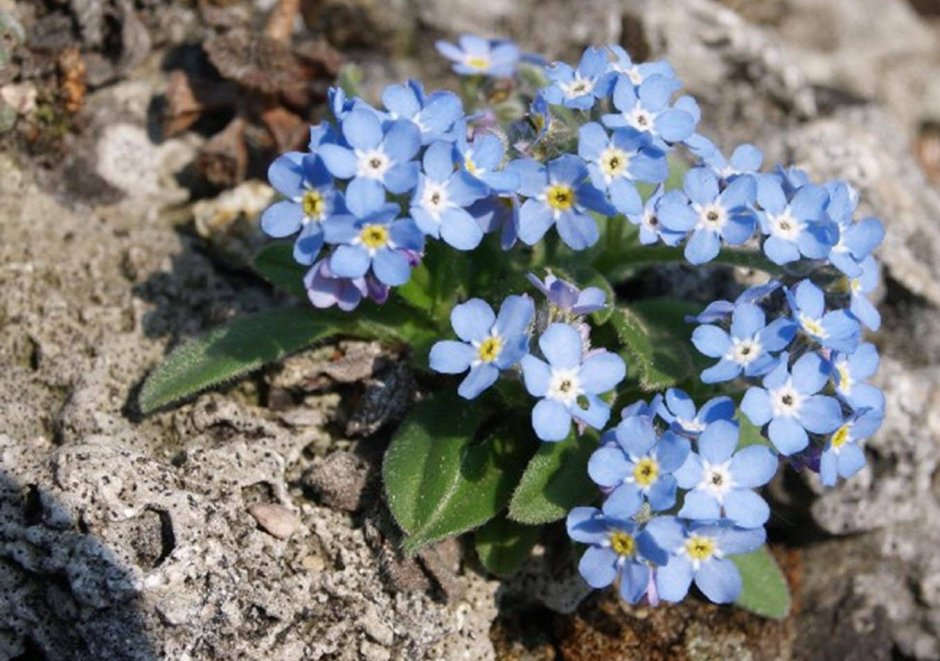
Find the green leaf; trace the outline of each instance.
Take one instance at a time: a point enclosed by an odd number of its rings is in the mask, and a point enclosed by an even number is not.
[[[591,435],[578,436],[574,431],[564,441],[557,443],[543,442],[527,466],[520,482],[512,497],[509,509],[509,518],[520,523],[535,525],[555,521],[565,517],[571,508],[593,502],[599,493],[587,473],[587,463],[592,453],[598,446],[596,439]]]
[[[306,299],[306,291],[303,280],[307,269],[293,260],[293,244],[289,242],[275,242],[266,245],[258,252],[253,261],[253,268],[268,282],[285,292]]]
[[[481,422],[478,407],[448,392],[435,395],[420,404],[399,428],[385,456],[383,474],[388,504],[396,520],[407,534],[405,549],[411,553],[423,545],[476,528],[490,520],[506,505],[532,451],[531,432],[517,419],[512,419],[497,427],[480,442],[474,442],[474,435]]]
[[[346,329],[342,319],[329,312],[312,310],[309,306],[284,309],[269,310],[235,319],[230,323],[191,340],[172,351],[160,365],[149,375],[140,392],[138,400],[141,413],[148,414],[162,407],[186,398],[215,385],[235,379],[315,342],[342,332]]]
[[[661,298],[638,301],[628,306],[622,306],[611,316],[611,322],[626,352],[628,360],[628,368],[645,391],[658,391],[675,385],[681,381],[695,376],[699,370],[701,358],[696,354],[690,340],[692,329],[684,320],[684,315],[697,313],[697,307],[684,301]]]
[[[528,557],[539,536],[539,528],[535,526],[528,526],[509,520],[504,514],[493,519],[475,532],[475,546],[480,561],[488,571],[499,576],[507,576],[515,572]]]
[[[742,579],[742,591],[735,603],[740,607],[767,618],[782,619],[789,614],[791,600],[788,586],[785,576],[765,545],[752,553],[729,556],[738,568]]]

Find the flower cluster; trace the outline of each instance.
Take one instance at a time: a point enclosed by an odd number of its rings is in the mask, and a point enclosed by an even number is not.
[[[441,339],[430,348],[429,367],[438,374],[463,375],[458,394],[474,400],[502,378],[520,382],[531,397],[531,427],[540,441],[561,442],[590,428],[602,433],[587,468],[603,503],[573,508],[566,521],[570,537],[588,546],[580,561],[580,573],[593,588],[617,583],[622,597],[632,603],[682,600],[693,583],[709,599],[720,604],[737,600],[743,585],[733,556],[755,550],[765,543],[770,507],[758,492],[784,464],[817,472],[827,487],[858,472],[865,464],[863,444],[881,425],[886,400],[880,390],[866,382],[878,368],[878,353],[862,333],[879,329],[880,317],[868,297],[879,283],[878,265],[872,254],[885,235],[880,220],[856,217],[858,194],[844,181],[816,184],[799,168],[762,171],[764,156],[754,145],[740,145],[727,157],[697,130],[701,111],[667,62],[634,63],[620,46],[587,49],[576,66],[558,62],[545,66],[510,42],[464,35],[457,44],[438,42],[437,48],[466,80],[465,90],[484,90],[485,107],[466,110],[459,96],[445,91],[427,93],[416,80],[384,89],[381,109],[336,89],[330,93],[331,122],[312,128],[308,153],[286,153],[270,167],[270,182],[285,198],[265,211],[261,227],[274,238],[294,237],[294,259],[308,269],[304,282],[313,306],[352,310],[366,297],[383,304],[393,288],[407,283],[434,241],[462,253],[476,250],[490,233],[493,245],[531,257],[548,275],[527,278],[546,298],[540,306],[527,295],[501,293],[498,313],[482,298],[455,295],[449,322],[457,339]],[[721,259],[723,249],[749,250],[774,278],[746,290],[734,301],[713,301],[692,321],[691,344],[714,361],[699,377],[718,393],[744,393],[739,407],[730,396],[718,395],[699,407],[678,387],[624,408],[617,426],[607,430],[615,397],[624,394],[627,367],[620,353],[600,346],[620,330],[598,329],[616,304],[600,287],[579,288],[549,271],[560,242],[568,249],[567,269],[619,239],[638,245],[663,244],[663,250],[697,266]],[[686,167],[679,186],[667,185],[672,166],[682,160]],[[742,425],[757,427],[762,440],[744,439]],[[540,87],[520,71],[534,68]]]
[[[593,287],[581,292],[572,285],[549,274],[544,282],[530,275],[530,279],[546,294],[550,313],[538,339],[536,353],[530,347],[534,328],[534,302],[527,296],[509,296],[503,301],[498,315],[481,299],[472,299],[453,308],[451,319],[453,329],[461,341],[445,340],[435,343],[430,352],[430,367],[437,372],[455,374],[470,370],[457,391],[463,398],[473,399],[496,381],[501,371],[520,368],[527,392],[538,400],[531,411],[532,427],[540,440],[555,442],[562,441],[569,435],[573,420],[582,431],[586,427],[600,430],[606,425],[610,416],[610,404],[601,397],[615,388],[626,376],[626,364],[617,354],[590,346],[590,328],[580,317],[604,306],[604,294]]]

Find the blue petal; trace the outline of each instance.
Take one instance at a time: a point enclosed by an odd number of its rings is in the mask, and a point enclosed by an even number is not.
[[[268,170],[268,180],[277,191],[288,198],[294,198],[303,194],[304,190],[303,183],[304,183],[303,154],[298,152],[291,152],[281,156],[271,163]]]
[[[833,432],[842,424],[842,412],[837,400],[832,397],[821,395],[815,395],[806,399],[800,408],[799,419],[803,426],[810,432],[822,434]]]
[[[718,521],[721,517],[721,508],[716,498],[712,495],[702,491],[694,490],[686,493],[684,499],[683,505],[678,514],[679,517],[698,521]]]
[[[828,194],[824,188],[813,185],[804,185],[796,193],[790,203],[790,211],[795,218],[802,221],[815,220],[819,218],[823,214],[823,210],[828,199]]]
[[[386,87],[382,93],[382,103],[389,112],[394,114],[397,118],[401,118],[412,119],[421,109],[421,105],[414,90],[410,86],[403,84],[394,84]]]
[[[663,475],[658,478],[650,488],[647,496],[650,507],[655,511],[662,511],[670,509],[675,505],[677,484],[675,478],[671,475]]]
[[[682,110],[674,109],[667,109],[662,112],[656,117],[655,126],[656,131],[662,138],[668,142],[679,142],[689,137],[694,131],[696,122],[694,117],[690,114]]]
[[[672,556],[666,566],[657,568],[655,581],[658,595],[665,601],[674,602],[682,601],[687,594],[693,578],[693,571],[691,563],[685,557]]]
[[[454,171],[453,144],[448,142],[439,141],[433,143],[426,149],[422,160],[424,171],[430,180],[437,182],[443,182],[447,180]]]
[[[763,310],[759,307],[753,304],[741,304],[736,306],[732,316],[731,333],[734,337],[741,339],[748,339],[752,337],[765,326],[765,316]]]
[[[261,224],[264,232],[274,238],[282,238],[292,235],[300,229],[304,215],[301,205],[289,200],[282,200],[267,208],[262,215]]]
[[[444,340],[435,343],[431,349],[429,360],[430,368],[437,372],[449,374],[457,374],[466,371],[472,362],[477,356],[476,350],[468,344],[451,340]]]
[[[541,239],[554,222],[552,210],[545,203],[529,198],[521,207],[519,217],[519,238],[528,245],[534,245]]]
[[[532,424],[537,437],[544,441],[555,442],[564,440],[569,434],[571,423],[571,416],[566,408],[558,402],[550,399],[541,399],[532,410]]]
[[[400,286],[409,280],[411,272],[411,266],[407,257],[400,250],[386,249],[378,250],[373,259],[373,271],[379,281],[389,286]]]
[[[604,150],[608,147],[609,141],[609,137],[605,129],[598,122],[590,122],[583,125],[579,131],[578,154],[580,157],[588,161],[596,161]]]
[[[634,457],[639,457],[647,455],[656,443],[657,438],[650,419],[644,416],[631,416],[623,419],[616,428],[616,438],[619,445],[625,452]]]
[[[600,510],[594,507],[586,507],[582,506],[573,508],[569,513],[566,520],[566,528],[569,536],[573,540],[581,543],[598,545],[608,541],[609,535],[607,523]]]
[[[643,502],[641,495],[635,484],[627,483],[619,486],[609,495],[603,504],[603,511],[606,517],[622,520],[627,520],[638,512]]]
[[[349,184],[347,188],[347,206],[350,212],[358,218],[365,218],[379,210],[385,202],[385,191],[381,183],[377,180],[363,177],[356,177]]]
[[[694,453],[689,453],[683,464],[677,469],[673,473],[680,487],[687,490],[694,488],[701,481],[704,469],[700,456]]]
[[[724,356],[728,352],[731,347],[731,341],[729,335],[724,330],[712,325],[703,325],[698,327],[693,331],[692,338],[692,342],[699,351],[705,355],[714,358],[719,358]]]
[[[765,240],[763,248],[765,253],[770,260],[776,264],[781,265],[799,260],[800,256],[800,249],[792,242],[776,236],[770,236]]]
[[[736,362],[732,360],[722,358],[718,363],[702,371],[700,377],[703,383],[710,384],[728,381],[737,377],[741,372],[741,366]]]
[[[703,205],[714,202],[719,193],[718,182],[716,178],[712,172],[705,168],[697,167],[689,170],[684,177],[684,192],[693,202]]]
[[[695,576],[695,584],[709,600],[715,603],[730,603],[735,601],[740,594],[742,587],[740,573],[732,561],[725,559],[713,559],[703,564]]]
[[[452,310],[450,316],[452,327],[459,337],[466,342],[481,341],[488,337],[495,322],[495,315],[491,307],[482,299],[474,298],[464,303],[456,305]]]
[[[392,122],[385,135],[383,146],[385,152],[394,162],[399,163],[411,160],[421,147],[421,138],[419,129],[411,122],[404,119]]]
[[[619,591],[622,599],[632,604],[636,604],[646,593],[649,587],[650,568],[645,565],[635,562],[625,562],[620,569],[620,582]]]
[[[756,528],[764,525],[769,520],[770,510],[765,500],[753,491],[742,489],[734,489],[725,496],[724,509],[726,517],[739,526],[745,528]]]
[[[580,333],[571,326],[563,323],[552,323],[539,339],[539,346],[553,368],[569,369],[580,366],[583,346]]]
[[[801,357],[792,367],[793,385],[796,390],[805,394],[810,394],[818,392],[829,381],[830,373],[827,363],[816,353],[808,353]]]
[[[351,178],[356,174],[358,165],[357,160],[352,150],[335,144],[325,144],[320,146],[318,154],[331,174],[341,179],[347,179]]]
[[[612,584],[617,575],[617,565],[618,555],[609,548],[591,547],[586,550],[579,563],[579,571],[587,584],[594,588],[602,588]]]
[[[625,215],[638,214],[642,213],[643,209],[643,201],[634,184],[629,180],[622,178],[618,178],[612,182],[609,188],[610,192],[611,201],[618,212]]]
[[[809,440],[805,430],[793,417],[778,417],[771,421],[768,428],[768,435],[771,441],[780,453],[786,456],[796,453],[807,447]]]
[[[700,436],[698,441],[699,453],[712,464],[723,463],[729,459],[737,446],[738,442],[738,427],[736,423],[724,420],[719,420],[707,426]]]
[[[462,382],[458,389],[458,394],[465,399],[473,399],[496,381],[499,375],[499,370],[491,364],[481,364],[471,368],[469,373]]]
[[[524,381],[528,392],[535,397],[542,397],[546,394],[551,378],[551,369],[545,362],[535,357],[530,354],[525,356],[521,361]]]
[[[697,265],[707,263],[716,257],[720,250],[720,241],[717,234],[711,230],[701,229],[692,233],[691,237],[685,247],[684,254],[687,260],[692,264]]]
[[[758,426],[762,426],[770,421],[773,415],[773,410],[768,391],[761,388],[752,387],[747,390],[741,404],[741,409],[752,423]]]
[[[562,183],[574,185],[582,181],[587,175],[587,170],[584,161],[578,157],[572,154],[564,154],[546,164],[549,179],[553,184]]]
[[[524,333],[534,317],[534,304],[531,298],[525,295],[513,295],[507,297],[501,305],[495,326],[497,332],[506,337],[512,337]]]
[[[475,220],[466,210],[462,209],[448,209],[442,216],[442,222],[440,228],[440,233],[445,242],[459,250],[472,250],[480,244],[484,235],[483,231]]]
[[[340,245],[334,251],[329,261],[330,268],[334,275],[341,277],[356,278],[363,276],[368,270],[371,263],[371,259],[365,249],[360,246]]]
[[[748,488],[754,488],[765,485],[774,475],[778,468],[778,458],[767,446],[753,445],[744,448],[737,452],[732,459],[729,468],[731,474],[736,485]]]
[[[632,469],[621,450],[616,447],[601,447],[594,452],[588,461],[588,474],[595,483],[604,487],[614,487],[620,485]]]
[[[666,431],[663,435],[656,449],[656,455],[660,465],[660,469],[664,472],[672,472],[683,466],[690,452],[690,443],[688,439],[671,431]]]
[[[356,109],[349,112],[342,121],[343,135],[351,146],[356,150],[368,151],[377,148],[383,137],[381,123],[375,114],[367,110]]]
[[[383,182],[387,189],[394,194],[403,194],[411,190],[417,185],[420,167],[417,162],[405,162],[398,163],[389,168],[384,175]]]
[[[320,251],[324,242],[324,235],[322,226],[316,222],[309,222],[302,230],[294,244],[293,257],[299,263],[305,265],[310,265],[314,262]]]

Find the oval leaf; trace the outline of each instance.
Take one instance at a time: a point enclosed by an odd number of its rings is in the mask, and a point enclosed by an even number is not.
[[[742,608],[767,618],[782,619],[788,615],[791,602],[789,588],[784,574],[766,546],[753,552],[729,557],[738,568],[742,579],[742,591],[735,604]]]
[[[552,522],[565,517],[570,509],[576,506],[589,504],[595,500],[598,494],[597,488],[590,479],[587,472],[587,462],[598,445],[592,436],[578,436],[573,432],[564,441],[557,443],[543,443],[528,465],[510,503],[509,518],[517,522],[532,525]]]
[[[305,299],[307,295],[303,280],[308,268],[296,262],[293,257],[293,244],[289,242],[276,242],[265,245],[255,256],[253,262],[254,269],[266,280],[277,288],[285,292]]]
[[[493,519],[475,532],[475,547],[481,563],[490,572],[499,576],[507,576],[515,572],[528,557],[539,536],[539,527],[522,524],[509,520],[504,514]]]
[[[441,393],[422,402],[400,426],[385,456],[383,474],[388,503],[396,520],[407,534],[405,549],[411,552],[426,544],[473,529],[487,522],[505,507],[533,449],[530,434],[513,434],[521,426],[514,421],[498,426],[481,442],[475,442],[473,437],[481,422],[477,407],[451,393]]]
[[[186,398],[215,385],[235,379],[313,343],[340,333],[345,329],[344,320],[330,313],[318,312],[308,307],[268,310],[236,319],[228,324],[188,341],[174,350],[147,378],[138,397],[138,402],[141,413],[148,414],[162,407]]]

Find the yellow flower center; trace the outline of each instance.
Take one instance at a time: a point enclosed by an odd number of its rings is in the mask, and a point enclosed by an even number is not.
[[[546,200],[550,207],[558,211],[567,211],[574,205],[575,197],[574,191],[570,186],[563,184],[557,184],[549,187],[546,194]]]
[[[309,190],[304,193],[302,200],[302,205],[305,217],[320,220],[325,213],[326,209],[326,201],[322,194],[316,190]]]
[[[831,442],[833,448],[838,449],[850,440],[850,432],[852,423],[846,423],[835,432],[832,437]]]
[[[845,392],[849,392],[851,388],[852,382],[848,364],[848,361],[839,361],[836,365],[839,381],[839,388]]]
[[[851,293],[857,293],[861,291],[862,285],[860,278],[853,278],[850,282]]]
[[[632,556],[635,554],[636,544],[634,537],[627,533],[622,531],[618,531],[611,534],[610,541],[611,547],[614,552],[621,556]]]
[[[647,457],[637,463],[633,471],[634,478],[638,484],[645,487],[650,485],[656,481],[659,471],[659,466],[655,459]]]
[[[488,363],[494,361],[500,354],[502,346],[502,342],[500,338],[492,335],[483,341],[478,348],[478,355],[481,361]]]
[[[808,334],[822,338],[826,337],[827,333],[819,321],[810,317],[801,314],[801,324]]]
[[[709,559],[715,552],[717,547],[715,542],[712,538],[694,535],[685,542],[685,549],[688,555],[691,559],[700,561]]]
[[[387,228],[381,225],[368,225],[360,231],[360,239],[363,245],[370,249],[376,249],[384,247],[388,243],[389,235]]]
[[[472,56],[466,59],[466,65],[471,68],[479,70],[483,70],[489,67],[490,63],[489,58],[482,56]]]
[[[465,157],[465,168],[468,172],[472,174],[476,174],[478,169],[475,163],[470,157]]]

